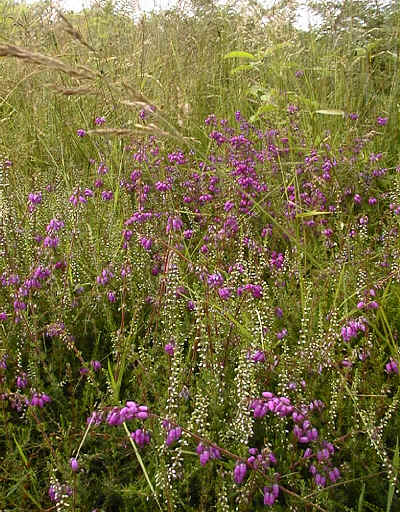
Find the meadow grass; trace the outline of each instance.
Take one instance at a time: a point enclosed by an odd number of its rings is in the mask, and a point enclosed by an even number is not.
[[[400,207],[398,14],[392,17],[390,27],[372,32],[363,40],[347,26],[339,38],[320,32],[302,32],[276,13],[254,10],[250,17],[228,8],[201,5],[193,16],[177,9],[133,21],[107,5],[76,15],[57,12],[42,3],[28,8],[0,3],[0,323],[1,510],[146,511],[255,511],[270,507],[277,511],[398,511],[399,429],[399,356],[400,306],[399,229]]]

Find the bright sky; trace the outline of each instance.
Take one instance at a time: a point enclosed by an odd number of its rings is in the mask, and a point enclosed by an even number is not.
[[[174,4],[174,0],[135,0],[131,0],[132,4],[138,2],[141,11],[150,11],[155,9],[158,10],[170,6]],[[316,23],[316,18],[304,7],[298,9],[298,20],[296,24],[299,28],[305,29],[311,24]],[[66,10],[79,11],[84,7],[88,7],[92,0],[60,0],[61,3]],[[275,0],[264,0],[263,4],[273,4]],[[25,0],[28,4],[34,2],[34,0]]]

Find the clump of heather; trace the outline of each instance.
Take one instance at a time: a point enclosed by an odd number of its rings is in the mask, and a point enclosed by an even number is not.
[[[85,155],[91,153],[87,173],[63,188],[58,180],[34,184],[19,209],[13,188],[2,198],[5,214],[0,234],[3,248],[0,263],[0,390],[3,446],[17,458],[21,472],[33,467],[42,484],[27,483],[31,498],[45,508],[65,506],[103,510],[150,509],[170,510],[182,503],[193,509],[251,510],[317,507],[325,511],[354,506],[354,495],[371,485],[383,495],[388,485],[396,485],[396,430],[398,426],[398,302],[399,284],[397,207],[400,203],[400,174],[379,155],[379,134],[360,124],[357,136],[348,125],[357,119],[354,112],[343,118],[344,139],[326,137],[312,142],[300,122],[301,108],[290,103],[286,118],[277,124],[267,118],[254,125],[237,111],[232,123],[211,113],[204,122],[204,135],[210,141],[206,153],[152,137],[128,139],[123,147],[111,146],[98,158],[86,130],[77,126],[75,142]],[[144,124],[155,112],[154,107],[145,106],[138,115]],[[102,127],[107,118],[98,115],[93,123]],[[2,164],[2,169],[12,169],[12,157]],[[378,126],[386,126],[385,117],[378,117]],[[378,493],[375,504],[384,506]]]

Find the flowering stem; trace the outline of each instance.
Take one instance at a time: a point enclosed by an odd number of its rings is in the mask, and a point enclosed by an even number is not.
[[[79,456],[80,451],[84,443],[87,436],[93,420],[93,417],[91,417],[89,421],[88,425],[86,429],[83,437],[76,453],[75,459],[76,457],[76,460]]]
[[[221,447],[198,435],[193,433],[184,427],[179,427],[184,431],[197,441],[208,445],[213,448],[217,448],[221,452],[229,457],[234,459],[247,465],[247,459],[241,457],[233,453],[226,449]],[[282,492],[294,497],[321,512],[329,512],[323,508],[318,505],[308,501],[307,497],[303,497],[293,491],[290,490],[281,485],[278,486]],[[165,419],[154,413],[150,413],[149,416],[158,418],[158,419],[166,421],[176,427],[178,424],[174,421]],[[264,477],[268,477],[262,470],[258,468],[254,468],[254,472],[258,473]],[[132,439],[130,439],[136,450],[137,456],[138,454],[137,449]],[[124,427],[129,434],[129,431],[124,422]],[[145,471],[144,466],[142,466],[143,471]],[[142,464],[141,459],[138,461]]]
[[[305,500],[306,499],[310,498],[316,495],[320,492],[323,491],[327,491],[333,488],[351,483],[357,481],[369,479],[377,477],[387,473],[387,471],[382,471],[374,473],[368,475],[364,477],[360,477],[344,481],[338,482],[327,487],[318,490],[305,496]]]
[[[151,482],[148,474],[144,465],[143,461],[137,448],[136,444],[130,435],[130,432],[126,424],[126,422],[123,422],[123,425],[126,432],[129,440],[135,452],[135,454],[141,467],[148,484],[155,500],[160,510],[162,511],[162,509],[157,497],[155,490]]]

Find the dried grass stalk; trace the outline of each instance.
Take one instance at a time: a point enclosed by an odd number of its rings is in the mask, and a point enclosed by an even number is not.
[[[79,31],[75,29],[69,20],[65,17],[61,11],[57,10],[57,13],[59,16],[67,26],[67,28],[65,28],[65,31],[70,34],[73,38],[79,41],[79,42],[90,50],[94,52],[96,52],[95,48],[92,47],[83,37],[79,32]]]
[[[138,124],[134,124],[135,129],[106,128],[102,128],[89,130],[86,132],[90,135],[110,135],[123,136],[146,135],[150,134],[153,135],[170,137],[172,135],[167,132],[161,129],[154,124],[150,124],[146,126]]]
[[[82,79],[95,79],[99,74],[94,72],[85,66],[80,65],[76,68],[71,68],[59,59],[38,53],[32,52],[27,49],[7,44],[5,45],[0,45],[0,57],[12,57],[23,60],[29,63],[40,65],[65,73],[73,78]]]
[[[200,143],[200,140],[190,137],[185,137],[181,135],[178,136],[163,130],[155,125],[150,123],[149,125],[134,124],[135,129],[104,128],[88,130],[86,134],[91,135],[114,136],[139,136],[152,135],[160,137],[166,137],[176,139],[187,144],[192,143]]]
[[[58,86],[55,84],[48,84],[49,87],[54,90],[60,94],[67,96],[75,96],[86,95],[90,94],[92,95],[96,95],[99,93],[90,87],[85,87],[85,86],[74,88],[65,88]]]

